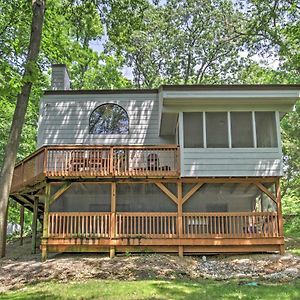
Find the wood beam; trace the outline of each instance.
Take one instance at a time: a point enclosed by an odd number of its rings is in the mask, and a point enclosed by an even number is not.
[[[282,214],[281,197],[280,181],[279,177],[276,181],[275,185],[276,189],[277,208],[278,226],[278,233],[280,237],[283,237],[283,223]],[[283,255],[284,253],[284,244],[280,249],[280,254]]]
[[[116,237],[116,183],[114,182],[112,183],[111,184],[111,223],[110,234],[110,238],[113,239]],[[115,246],[111,246],[110,249],[110,258],[113,258],[115,255]]]
[[[156,186],[168,196],[171,200],[177,204],[178,204],[178,202],[177,198],[163,183],[159,182],[155,182]]]
[[[259,189],[260,190],[264,193],[272,200],[277,204],[276,200],[276,196],[268,190],[265,186],[260,183],[258,183],[256,182],[255,184]]]
[[[183,204],[188,200],[189,200],[191,196],[197,192],[204,184],[205,183],[197,183],[196,185],[191,188],[183,198],[182,200],[182,204]]]
[[[36,197],[34,199],[34,207],[32,223],[32,251],[31,249],[32,254],[35,254],[36,252],[36,242],[37,230],[37,226],[38,208],[39,199],[40,198]]]
[[[24,187],[14,191],[11,191],[11,195],[21,194],[25,194],[29,193],[34,192],[41,189],[45,187],[46,184],[44,180],[42,182],[38,182],[37,184],[29,186],[24,186]]]
[[[177,233],[179,238],[182,238],[183,234],[183,228],[182,223],[183,213],[182,208],[183,204],[182,189],[182,182],[180,181],[178,181],[177,186],[177,191],[178,201],[177,208],[178,206],[177,219]],[[184,250],[182,245],[179,245],[178,248],[178,253],[179,257],[183,257],[183,250]]]
[[[47,247],[48,241],[48,237],[49,215],[49,211],[51,195],[51,184],[49,183],[47,183],[45,189],[45,199],[44,208],[43,227],[43,234],[42,253],[42,261],[48,260],[47,259],[48,251]]]
[[[24,205],[21,205],[20,210],[20,228],[21,226],[20,231],[20,245],[23,245],[23,240],[24,224]]]
[[[73,182],[65,182],[61,187],[50,199],[50,205],[51,205],[64,193],[71,187],[72,183]]]
[[[33,203],[31,199],[27,196],[22,194],[23,195],[18,195],[19,199],[23,200],[24,204],[28,204],[30,207],[33,207]]]
[[[15,201],[21,205],[25,205],[23,204],[25,203],[16,196],[14,196],[10,195],[10,199],[11,198]],[[32,213],[33,212],[33,208],[32,207],[28,207],[28,211],[29,209]]]

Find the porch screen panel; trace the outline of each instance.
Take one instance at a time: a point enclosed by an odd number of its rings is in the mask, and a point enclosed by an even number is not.
[[[206,113],[206,127],[207,147],[210,148],[227,148],[229,147],[228,136],[228,123],[227,112],[210,112]]]
[[[276,129],[276,125],[275,112],[255,112],[256,129],[257,143],[257,147],[278,147],[277,134]]]
[[[224,184],[206,184],[202,187],[188,200],[183,204],[183,212],[214,212],[218,211],[213,207],[226,207],[227,212],[251,212],[253,209],[253,202],[260,193],[255,185],[248,185],[237,183],[228,183]],[[192,186],[184,184],[183,189],[184,195],[188,192]]]
[[[110,212],[110,184],[97,184],[77,183],[73,183],[71,187],[58,198],[50,208],[50,211],[55,212]],[[55,185],[52,188],[53,195],[60,187],[60,185]]]
[[[250,112],[231,112],[231,125],[232,147],[235,148],[247,148],[254,147],[253,138],[252,114],[251,112]]]
[[[177,208],[176,204],[165,195],[156,185],[151,183],[147,184],[140,184],[117,184],[117,197],[116,206],[117,212],[176,212]],[[168,188],[171,192],[177,186],[174,184],[165,184]]]
[[[184,112],[183,115],[184,138],[184,147],[187,148],[203,148],[203,113],[201,112]]]

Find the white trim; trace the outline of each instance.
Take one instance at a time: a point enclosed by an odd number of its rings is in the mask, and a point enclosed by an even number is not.
[[[206,90],[192,91],[184,90],[184,88],[179,91],[163,91],[163,99],[170,99],[179,100],[194,99],[208,101],[211,99],[218,101],[227,100],[233,102],[237,100],[242,100],[247,99],[258,102],[264,99],[274,101],[272,102],[279,101],[283,102],[289,100],[295,103],[299,95],[299,90],[282,90],[278,89],[276,90],[272,89],[266,90],[230,90],[212,90],[208,91]]]
[[[252,111],[252,120],[253,136],[253,144],[254,148],[257,148],[257,143],[256,128],[255,113],[255,111]]]
[[[206,113],[207,112],[203,111],[203,118],[202,116],[203,120],[203,148],[207,148],[207,142],[206,127]]]
[[[277,111],[275,112],[276,128],[277,138],[278,148],[282,149],[281,131],[280,128],[280,116],[279,111]]]
[[[232,143],[231,128],[231,118],[230,111],[227,112],[227,117],[228,133],[228,144],[229,148],[232,148]]]
[[[184,176],[184,141],[184,136],[183,119],[183,112],[181,112],[180,111],[178,120],[179,124],[179,137],[180,155],[180,162],[181,176]]]

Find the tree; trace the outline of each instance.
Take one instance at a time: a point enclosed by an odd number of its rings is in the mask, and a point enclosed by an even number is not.
[[[31,32],[28,52],[23,74],[22,81],[21,91],[18,96],[11,127],[8,142],[5,150],[4,161],[1,171],[0,184],[0,234],[0,253],[1,257],[5,256],[6,236],[7,213],[8,207],[8,201],[15,163],[25,117],[32,85],[39,73],[37,62],[42,35],[42,30],[44,18],[45,4],[45,0],[32,0],[32,13]]]
[[[196,0],[189,1],[179,0],[168,0],[166,5],[148,5],[138,10],[140,18],[136,17],[139,27],[135,26],[135,30],[125,30],[116,31],[115,27],[120,28],[120,19],[110,16],[107,29],[110,40],[108,49],[124,55],[127,65],[133,68],[134,82],[137,86],[155,87],[162,83],[174,84],[179,83],[189,84],[229,82],[234,80],[237,68],[241,66],[242,61],[239,57],[239,53],[245,42],[245,38],[237,32],[243,31],[244,22],[241,13],[235,10],[231,1],[216,0],[212,1],[206,0],[202,1]]]

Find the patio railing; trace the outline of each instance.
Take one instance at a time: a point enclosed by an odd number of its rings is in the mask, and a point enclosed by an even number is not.
[[[71,237],[86,238],[175,238],[179,238],[178,218],[177,213],[147,212],[125,212],[113,214],[104,212],[100,213],[71,213],[49,212],[48,238],[67,238]],[[184,213],[182,217],[182,238],[213,238],[217,237],[234,238],[253,238],[278,237],[278,227],[277,214],[274,212],[264,212],[260,213],[252,212],[226,213],[208,213]],[[112,218],[115,218],[115,222],[112,222]],[[113,229],[111,224],[115,224]]]
[[[15,167],[12,185],[12,192],[23,186],[37,182],[46,177],[68,177],[72,178],[77,177],[86,178],[101,177],[160,177],[178,177],[180,173],[179,150],[177,145],[160,145],[158,146],[50,146],[42,148],[27,158],[22,161]]]

